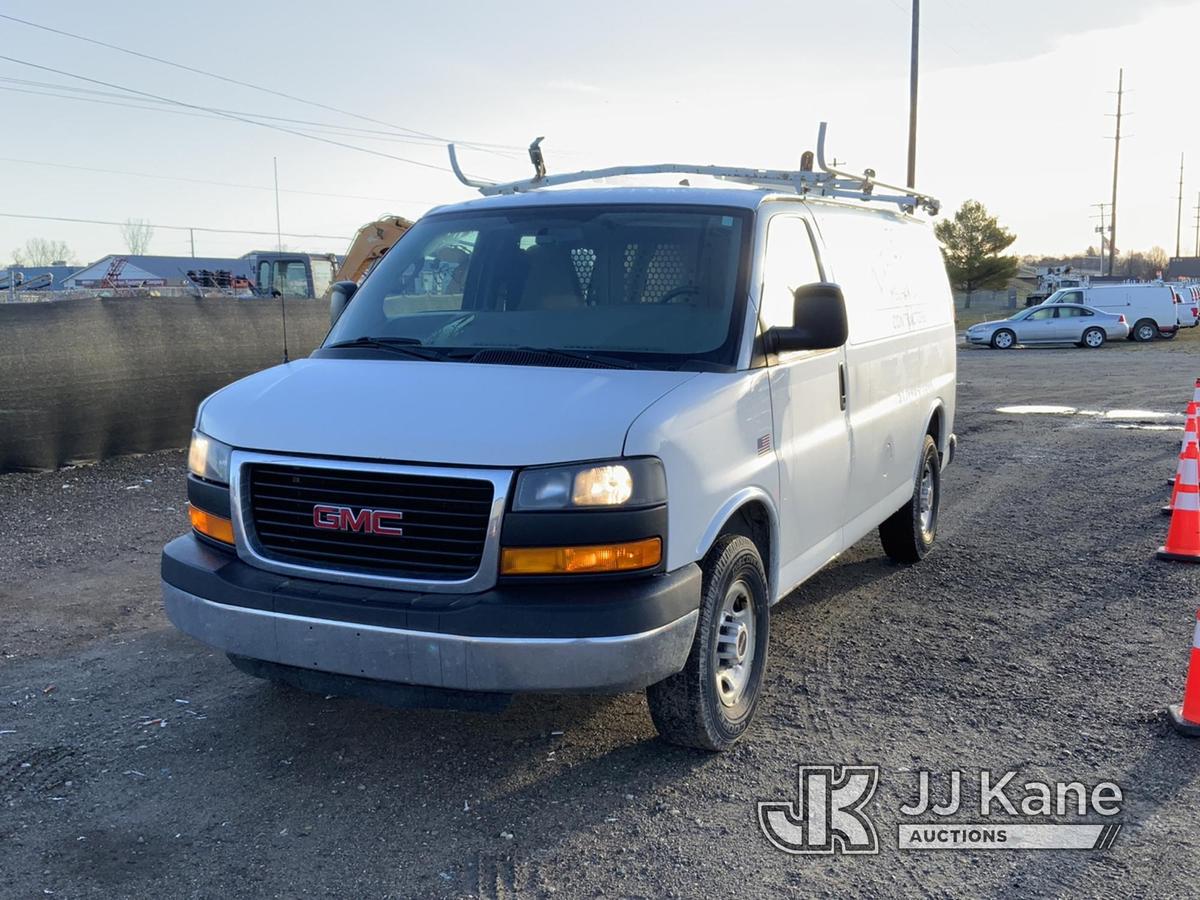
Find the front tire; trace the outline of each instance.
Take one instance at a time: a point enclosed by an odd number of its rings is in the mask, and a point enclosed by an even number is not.
[[[1091,327],[1083,332],[1081,346],[1086,348],[1095,349],[1102,347],[1106,340],[1106,334],[1103,329],[1096,327]]]
[[[996,349],[1009,349],[1013,347],[1016,342],[1016,338],[1015,333],[1007,329],[1001,329],[994,334],[991,340],[991,346]]]
[[[925,557],[935,542],[940,499],[941,464],[936,444],[931,435],[925,435],[916,484],[909,502],[880,525],[879,532],[884,551],[893,561],[900,563],[916,563]]]
[[[749,727],[757,710],[767,659],[769,628],[769,592],[761,557],[754,543],[741,535],[720,536],[704,560],[700,612],[692,649],[682,671],[647,688],[648,707],[657,730],[664,740],[682,746],[718,752],[729,748]]]

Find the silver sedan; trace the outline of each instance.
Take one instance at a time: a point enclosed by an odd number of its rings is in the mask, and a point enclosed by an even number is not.
[[[1100,348],[1107,340],[1126,338],[1129,333],[1129,326],[1124,316],[1108,313],[1086,306],[1074,304],[1054,304],[1037,306],[1019,311],[1007,319],[980,323],[967,328],[966,337],[968,343],[991,346],[997,349],[1008,349],[1018,344],[1072,343],[1079,347]]]

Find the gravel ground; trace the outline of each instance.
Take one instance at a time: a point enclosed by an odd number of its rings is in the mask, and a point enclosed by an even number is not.
[[[575,896],[1028,896],[1192,895],[1200,792],[1200,743],[1176,736],[1161,711],[1181,696],[1200,570],[1152,560],[1167,524],[1157,513],[1178,446],[1180,421],[1146,414],[1180,412],[1200,367],[1194,342],[1145,347],[960,353],[960,457],[947,474],[939,548],[921,565],[905,569],[885,562],[876,538],[865,540],[775,609],[765,702],[750,737],[722,757],[682,751],[656,741],[643,697],[520,697],[504,715],[395,711],[277,688],[237,673],[224,658],[172,630],[159,608],[158,549],[183,528],[182,453],[168,452],[56,472],[0,476],[0,835],[0,871],[7,896]],[[897,807],[916,798],[916,770],[984,769],[1066,781],[1116,780],[1124,789],[1123,830],[1111,851],[900,852],[896,848]],[[755,800],[795,799],[797,763],[877,763],[882,781],[868,809],[879,829],[882,850],[872,857],[788,856],[770,847],[756,825]],[[1060,405],[1093,411],[1144,410],[1126,417],[996,411],[1019,404]]]

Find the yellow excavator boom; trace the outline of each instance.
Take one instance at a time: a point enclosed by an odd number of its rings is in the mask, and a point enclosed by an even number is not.
[[[359,229],[337,272],[335,280],[360,282],[375,264],[414,223],[402,217],[389,215],[366,225]]]

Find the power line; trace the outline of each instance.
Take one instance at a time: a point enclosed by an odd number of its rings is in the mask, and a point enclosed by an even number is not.
[[[0,84],[0,90],[31,95],[159,113],[214,120],[227,118],[224,113],[232,111],[218,110],[212,114],[173,108],[168,104],[147,100],[136,102],[128,102],[100,97],[61,93],[49,90],[18,87]],[[322,126],[317,129],[305,129],[302,136],[324,133],[378,141],[390,141],[424,147],[439,146],[417,138],[409,139],[387,134],[373,135],[362,134],[355,130],[348,131],[335,126],[329,127]],[[231,115],[257,119],[273,119],[277,121],[289,121],[280,117],[266,116],[254,113],[236,112]],[[110,96],[121,96],[107,92],[93,92]]]
[[[250,235],[276,237],[277,232],[273,230],[269,231],[221,228],[197,226],[168,225],[152,223],[144,223],[150,227],[157,229],[185,231],[195,231],[209,233]],[[0,217],[18,219],[62,222],[68,223],[116,226],[124,226],[125,222],[79,218],[0,212]],[[279,236],[309,239],[348,241],[347,235],[332,235],[278,232]]]
[[[439,136],[395,124],[330,105],[227,76],[82,35],[34,22],[11,15],[0,13],[0,18],[58,35],[81,41],[139,58],[219,80],[317,108],[323,109],[411,134],[445,143],[450,141]],[[464,141],[459,141],[465,146],[471,146],[481,149],[488,149],[488,145]]]
[[[316,141],[442,172],[452,172],[451,168],[408,158],[400,157],[383,151],[362,147],[347,143],[281,126],[259,121],[201,105],[188,103],[137,89],[4,55],[0,55],[1,60],[108,87],[167,103],[205,112],[213,113],[222,117]],[[9,18],[1,14],[0,18]]]
[[[102,174],[125,176],[213,186],[262,191],[273,191],[271,186],[238,183],[119,170],[16,158],[0,157],[0,162],[14,163]],[[341,194],[306,190],[280,188],[280,193],[285,193],[332,198],[433,205],[436,201]]]
[[[119,101],[131,99],[125,94],[86,88],[63,84],[0,76],[0,82],[13,86],[0,86],[1,90],[87,102],[100,103],[135,109],[155,111],[206,118],[220,118],[220,116],[171,109],[170,104],[157,101],[144,100],[137,104]],[[317,121],[252,112],[213,107],[216,113],[225,113],[253,118],[308,126],[348,136],[374,140],[383,140],[420,146],[443,146],[440,142],[419,137],[402,136],[390,131],[340,125],[336,123]],[[490,147],[517,150],[500,144],[480,145],[471,143],[471,147]]]

